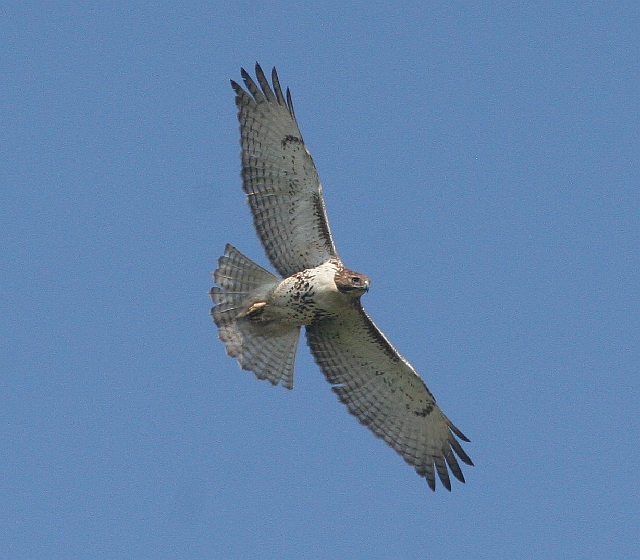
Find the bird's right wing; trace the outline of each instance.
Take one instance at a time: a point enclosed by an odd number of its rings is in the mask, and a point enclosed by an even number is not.
[[[243,68],[241,73],[248,92],[235,82],[231,81],[236,97],[240,127],[243,188],[253,216],[254,225],[270,262],[284,278],[308,268],[316,267],[337,255],[330,232],[323,199],[322,190],[314,163],[304,143],[295,118],[289,90],[283,95],[275,68],[272,73],[273,90],[269,84],[260,66],[256,63],[256,75],[260,88]]]

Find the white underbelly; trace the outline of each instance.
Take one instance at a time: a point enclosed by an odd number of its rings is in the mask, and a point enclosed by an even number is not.
[[[330,269],[326,270],[327,264],[315,269],[299,273],[282,281],[268,299],[264,312],[267,318],[297,325],[307,325],[314,321],[335,315],[340,308],[344,306],[344,295],[337,291],[333,278],[334,271]]]

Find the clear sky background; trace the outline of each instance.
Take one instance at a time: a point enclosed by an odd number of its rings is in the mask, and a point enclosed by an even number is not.
[[[1,75],[0,98],[0,557],[5,558],[517,558],[629,558],[640,555],[639,342],[640,180],[640,9],[636,2],[188,2],[21,2],[4,3],[0,11]],[[282,84],[291,88],[301,130],[318,166],[336,244],[344,263],[373,279],[363,304],[390,339],[420,372],[446,414],[473,441],[465,447],[477,466],[463,468],[468,482],[434,492],[401,458],[346,413],[301,343],[292,392],[257,380],[226,355],[209,314],[210,274],[227,241],[267,267],[241,190],[236,110],[229,82],[257,61],[278,68]]]

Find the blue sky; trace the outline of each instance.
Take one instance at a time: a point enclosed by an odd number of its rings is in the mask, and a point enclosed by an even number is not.
[[[232,4],[9,2],[1,8],[0,265],[2,271],[0,371],[0,556],[4,558],[358,558],[634,557],[640,552],[639,350],[640,174],[640,10],[633,2],[351,2],[239,2]],[[301,344],[292,392],[258,381],[226,356],[209,315],[210,274],[227,241],[267,267],[240,186],[236,111],[229,82],[257,61],[279,69],[280,79],[292,92],[300,127],[319,169],[334,237],[343,262],[373,279],[363,303],[383,331],[420,372],[446,414],[472,441],[465,447],[477,466],[463,469],[468,482],[434,492],[398,456],[348,415]]]

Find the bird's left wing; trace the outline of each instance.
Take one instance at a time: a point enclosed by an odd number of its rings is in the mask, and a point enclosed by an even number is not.
[[[306,327],[307,338],[312,354],[340,400],[357,419],[385,441],[426,479],[431,489],[435,491],[435,471],[446,489],[451,490],[448,468],[458,480],[465,482],[455,454],[466,464],[474,465],[453,434],[464,441],[469,441],[449,420],[442,412],[421,378],[379,330],[358,302],[337,317],[316,322]]]
[[[260,88],[243,68],[241,74],[248,92],[232,80],[240,126],[243,187],[252,213],[255,228],[271,263],[284,278],[308,268],[316,267],[337,255],[330,232],[320,183],[314,163],[304,143],[296,121],[289,90],[283,95],[275,68],[272,72],[273,90],[260,67],[256,63],[256,76]]]

